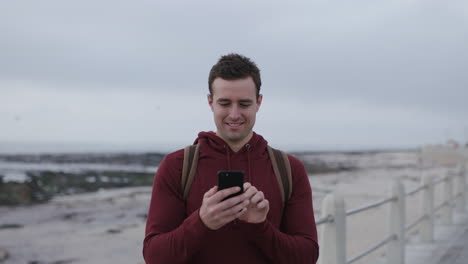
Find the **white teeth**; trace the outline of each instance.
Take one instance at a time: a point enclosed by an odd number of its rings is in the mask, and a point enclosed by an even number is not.
[[[241,123],[228,123],[229,126],[237,127],[243,124]]]

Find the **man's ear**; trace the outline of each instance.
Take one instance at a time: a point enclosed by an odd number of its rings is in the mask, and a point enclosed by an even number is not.
[[[259,95],[257,99],[257,109],[256,111],[258,112],[262,102],[263,96],[264,95],[260,94]]]
[[[213,98],[211,94],[208,94],[207,97],[208,103],[212,111],[213,111]]]

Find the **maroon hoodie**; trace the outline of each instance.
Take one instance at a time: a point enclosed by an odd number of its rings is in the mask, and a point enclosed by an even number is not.
[[[233,152],[229,146],[213,132],[201,132],[195,142],[200,144],[200,153],[197,172],[191,187],[187,200],[183,199],[181,187],[181,175],[183,159],[183,149],[166,156],[160,165],[155,177],[146,227],[146,235],[144,241],[143,254],[147,264],[166,263],[294,263],[315,263],[318,257],[317,235],[313,211],[311,188],[304,167],[296,157],[288,156],[291,164],[293,185],[291,197],[283,208],[279,186],[266,148],[267,142],[263,137],[254,133],[250,141],[237,152]],[[199,211],[204,193],[217,184],[217,174],[218,170],[242,170],[245,174],[245,179],[262,192],[271,205],[265,222],[257,224],[251,224],[236,219],[218,230],[211,230],[204,225],[199,216]]]

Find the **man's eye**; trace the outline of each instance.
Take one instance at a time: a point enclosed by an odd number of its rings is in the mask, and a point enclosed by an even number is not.
[[[252,104],[240,104],[241,107],[246,108],[250,106]]]
[[[221,103],[218,105],[224,106],[228,106],[230,104],[228,103]]]

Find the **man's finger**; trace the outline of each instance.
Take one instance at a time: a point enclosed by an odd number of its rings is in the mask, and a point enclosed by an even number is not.
[[[250,203],[249,199],[246,198],[242,195],[238,195],[225,200],[217,204],[216,207],[217,210],[224,211],[228,210],[233,207],[243,203],[247,201],[247,204]]]
[[[204,195],[204,198],[208,198],[215,194],[217,190],[217,186],[215,186],[213,187],[207,191]]]
[[[241,190],[240,187],[236,186],[234,187],[233,187],[221,190],[215,193],[211,198],[215,201],[217,202],[222,201],[222,200],[230,195],[234,194],[240,191]]]
[[[233,214],[227,215],[223,217],[219,217],[223,220],[220,220],[225,224],[231,222],[247,212],[247,208],[244,208]]]
[[[245,214],[247,212],[247,208],[246,207],[244,208],[240,211],[238,212],[235,218],[238,218]]]
[[[221,212],[223,213],[220,213],[220,217],[223,218],[229,218],[233,217],[236,218],[237,213],[243,210],[243,209],[247,209],[247,207],[249,204],[249,200],[245,200],[242,202],[238,203],[233,206],[229,207],[226,209]]]
[[[244,194],[243,195],[248,199],[250,199],[258,192],[257,188],[253,186],[249,186],[249,188],[245,190]]]
[[[261,209],[266,208],[270,205],[269,204],[268,200],[264,199],[264,200],[257,204],[257,208]]]
[[[264,199],[264,195],[262,191],[257,192],[251,199],[251,202],[254,204],[256,204],[260,202]]]

